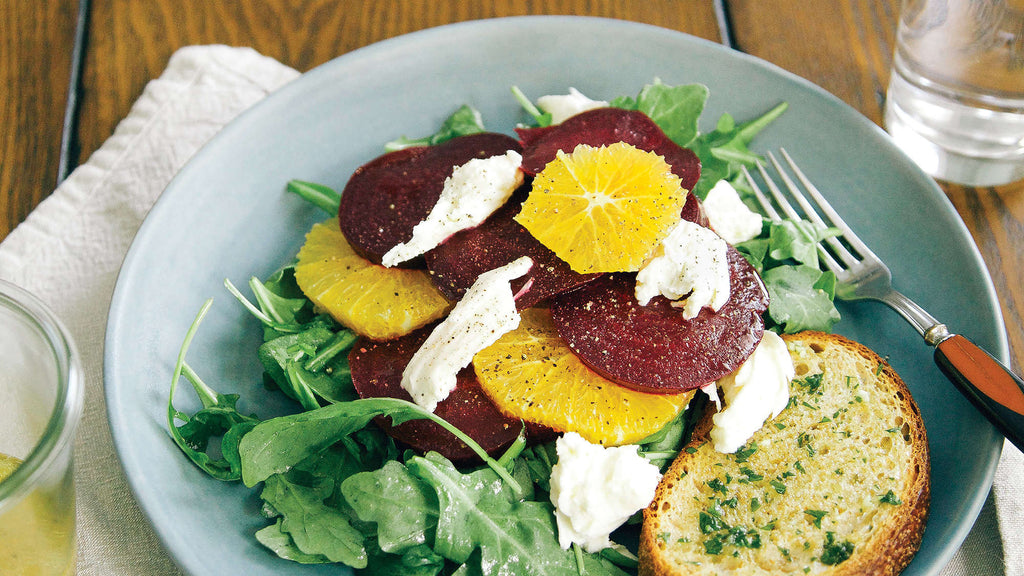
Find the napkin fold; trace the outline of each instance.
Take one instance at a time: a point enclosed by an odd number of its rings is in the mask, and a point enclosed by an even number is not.
[[[76,444],[76,484],[78,496],[79,576],[165,576],[180,574],[132,497],[112,444],[103,391],[103,351],[107,314],[119,267],[140,224],[165,186],[188,159],[227,122],[277,88],[298,76],[298,72],[249,49],[223,46],[193,46],[176,51],[160,78],[151,81],[110,139],[47,198],[0,245],[0,278],[16,283],[43,299],[65,323],[79,347],[86,380],[85,411]],[[991,494],[971,534],[943,572],[943,576],[1024,576],[1024,456],[1007,442]]]

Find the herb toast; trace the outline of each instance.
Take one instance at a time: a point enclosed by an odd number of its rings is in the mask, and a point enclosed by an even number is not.
[[[709,439],[714,405],[710,403],[690,442],[663,477],[654,501],[645,511],[639,551],[639,576],[733,574],[770,575],[777,574],[896,575],[909,563],[921,543],[929,501],[929,456],[922,418],[906,386],[888,364],[864,346],[837,335],[807,332],[784,336],[797,370],[788,407],[767,423],[734,455],[715,451]]]

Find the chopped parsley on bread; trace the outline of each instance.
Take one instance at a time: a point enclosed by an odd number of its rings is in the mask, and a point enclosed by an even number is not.
[[[895,575],[907,566],[921,543],[929,501],[929,457],[924,426],[918,409],[901,378],[871,350],[842,336],[813,332],[784,336],[797,370],[787,408],[767,423],[735,454],[717,453],[709,440],[713,403],[697,426],[691,442],[665,473],[653,502],[645,511],[639,551],[640,576],[735,574],[768,575],[778,574]]]

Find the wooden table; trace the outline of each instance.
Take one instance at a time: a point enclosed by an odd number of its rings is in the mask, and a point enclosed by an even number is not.
[[[363,45],[415,30],[463,20],[526,14],[579,14],[634,20],[677,30],[723,43],[776,64],[825,88],[877,123],[881,121],[897,18],[898,0],[857,0],[850,2],[804,3],[785,0],[494,0],[487,2],[460,0],[112,0],[101,2],[64,0],[0,0],[5,26],[0,35],[0,76],[6,90],[0,113],[4,133],[0,147],[0,241],[50,193],[69,170],[86,159],[108,138],[149,80],[159,75],[173,51],[184,45],[218,43],[249,46],[302,72]],[[1013,366],[1024,366],[1024,266],[1024,182],[1001,187],[982,188],[942,185],[973,235],[992,274],[1007,324]]]

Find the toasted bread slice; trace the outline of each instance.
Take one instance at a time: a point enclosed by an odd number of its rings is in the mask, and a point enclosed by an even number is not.
[[[791,402],[779,416],[769,421],[735,455],[716,452],[708,438],[714,404],[709,406],[690,443],[665,474],[652,504],[645,510],[639,552],[639,576],[737,574],[896,575],[909,563],[921,543],[929,501],[929,458],[924,426],[918,409],[904,383],[888,364],[867,348],[840,336],[811,331],[785,337],[796,368],[796,379],[790,384]]]

